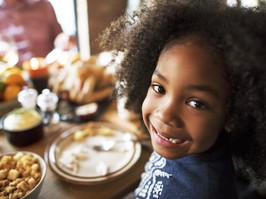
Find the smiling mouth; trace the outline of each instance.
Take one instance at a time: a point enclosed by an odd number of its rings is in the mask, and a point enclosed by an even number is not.
[[[156,131],[156,134],[163,139],[174,144],[179,144],[184,142],[184,140],[173,138],[169,138],[162,135]]]

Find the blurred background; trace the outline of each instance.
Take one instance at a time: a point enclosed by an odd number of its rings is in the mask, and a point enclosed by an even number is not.
[[[101,50],[95,42],[95,40],[100,32],[101,32],[110,24],[112,20],[116,19],[126,11],[131,12],[136,9],[137,9],[141,2],[141,0],[100,0],[96,1],[90,0],[50,0],[55,9],[56,14],[59,22],[66,33],[73,35],[75,35],[78,40],[78,47],[81,53],[82,57],[87,58],[91,55],[99,53]],[[64,7],[64,9],[60,8]]]
[[[121,15],[125,10],[131,12],[138,7],[142,3],[150,1],[148,0],[100,0],[96,1],[92,0],[50,0],[54,7],[60,24],[61,24],[65,32],[71,34],[75,34],[80,41],[79,44],[79,48],[83,56],[86,57],[90,55],[88,53],[92,54],[99,53],[100,49],[94,41],[97,36],[105,27],[109,25],[111,21]],[[265,8],[266,0],[221,0],[232,6],[260,7]],[[65,9],[61,9],[63,5]]]
[[[43,89],[48,88],[57,95],[60,99],[64,98],[78,104],[85,104],[94,100],[99,101],[111,94],[111,87],[115,82],[109,73],[112,73],[113,68],[106,67],[109,60],[111,52],[103,52],[96,40],[105,28],[109,26],[111,22],[126,12],[131,13],[144,3],[148,4],[150,0],[44,0],[0,0],[0,110],[7,107],[6,104],[1,106],[2,102],[17,100],[19,92],[23,90],[24,87],[35,88],[40,95]],[[266,9],[266,0],[221,0],[222,3],[232,6],[254,7],[260,9]],[[93,96],[98,96],[95,100]]]

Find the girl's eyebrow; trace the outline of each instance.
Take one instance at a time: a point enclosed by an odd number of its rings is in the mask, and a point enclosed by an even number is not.
[[[155,70],[153,74],[154,75],[158,76],[159,78],[165,80],[163,81],[167,81],[167,80],[159,71]]]
[[[191,84],[193,85],[188,85],[187,88],[187,90],[194,91],[199,91],[206,92],[211,94],[217,98],[220,98],[218,92],[218,91],[207,85],[203,85],[203,84],[201,85],[197,84],[199,85]],[[158,72],[160,71],[155,70],[153,74],[154,75],[158,76],[161,79],[167,82],[166,76],[165,78],[161,73]]]
[[[186,88],[189,90],[201,91],[206,92],[211,94],[217,98],[221,98],[220,97],[218,93],[217,90],[213,89],[213,88],[207,85],[190,85]]]

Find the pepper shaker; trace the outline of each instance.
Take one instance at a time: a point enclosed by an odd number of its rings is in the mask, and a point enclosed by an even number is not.
[[[43,123],[47,125],[48,124],[51,122],[54,116],[54,113],[56,109],[58,100],[58,96],[54,93],[52,92],[48,89],[44,89],[40,95],[38,96],[37,101],[37,105],[39,106],[42,113],[43,119]]]

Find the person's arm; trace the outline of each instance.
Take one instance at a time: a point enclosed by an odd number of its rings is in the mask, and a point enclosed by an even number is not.
[[[76,38],[74,36],[68,35],[67,34],[62,32],[58,35],[57,36],[54,42],[55,48],[58,48],[64,50],[69,50],[74,48],[75,46],[76,48],[77,43]]]
[[[59,34],[63,32],[62,28],[57,19],[56,14],[52,5],[49,1],[46,1],[46,8],[47,12],[46,10],[47,15],[46,16],[49,22],[50,26],[50,36],[53,41],[54,41]]]
[[[47,12],[49,20],[49,23],[51,27],[51,37],[53,40],[55,48],[59,48],[63,50],[69,50],[75,47],[77,43],[75,37],[67,34],[63,32],[62,28],[57,19],[56,14],[51,3],[47,1]]]

